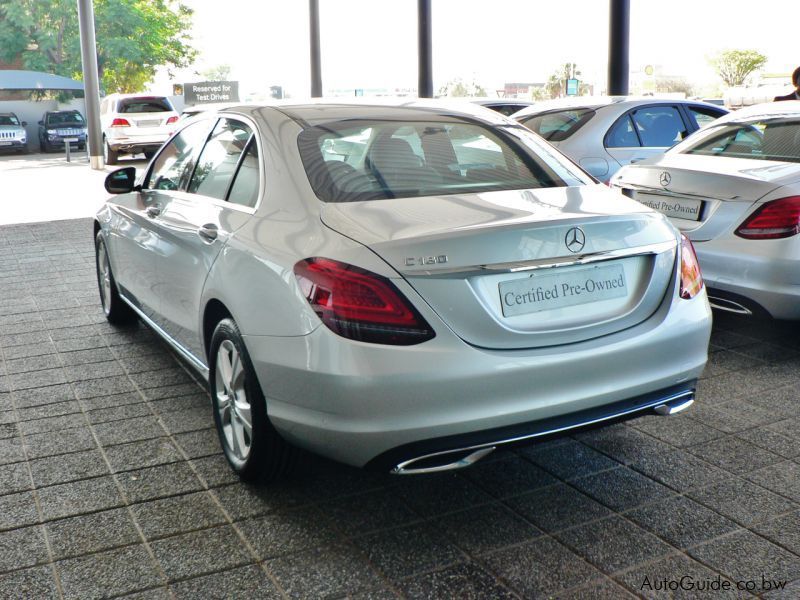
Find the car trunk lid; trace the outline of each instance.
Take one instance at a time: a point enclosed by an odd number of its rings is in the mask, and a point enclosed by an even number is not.
[[[617,194],[602,185],[507,191],[465,195],[452,195],[323,205],[321,218],[328,227],[369,247],[402,275],[460,338],[479,347],[502,349],[528,348],[576,342],[611,333],[635,325],[650,316],[662,301],[674,274],[676,238],[674,230],[662,216]]]
[[[626,195],[664,213],[692,241],[709,241],[728,231],[746,217],[754,203],[781,186],[800,179],[800,164],[748,159],[675,154],[658,158],[657,164],[640,163],[626,170],[622,176],[613,183]]]

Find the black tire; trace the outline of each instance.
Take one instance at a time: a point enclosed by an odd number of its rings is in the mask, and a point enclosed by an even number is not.
[[[118,164],[119,156],[118,152],[112,149],[106,139],[103,140],[104,156],[104,160],[105,164],[110,165],[114,165]]]
[[[102,233],[98,232],[95,239],[96,257],[96,270],[102,308],[108,321],[115,325],[126,325],[134,323],[137,319],[136,313],[120,297],[111,268],[105,243]]]
[[[234,319],[226,318],[217,325],[212,336],[209,355],[209,390],[211,395],[215,422],[220,442],[228,462],[241,479],[247,481],[259,480],[266,482],[274,481],[284,475],[292,466],[296,452],[274,429],[267,415],[266,402],[250,358]],[[246,410],[250,412],[250,436],[242,424],[246,419]],[[226,374],[226,361],[230,368],[230,375]],[[238,360],[239,370],[234,366]]]

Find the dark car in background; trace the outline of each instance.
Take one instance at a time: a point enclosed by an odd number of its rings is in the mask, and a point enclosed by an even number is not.
[[[87,130],[86,122],[82,114],[77,110],[60,110],[58,111],[46,111],[39,123],[38,135],[41,152],[49,152],[63,150],[65,146],[65,140],[70,140],[70,147],[82,150],[86,147]]]

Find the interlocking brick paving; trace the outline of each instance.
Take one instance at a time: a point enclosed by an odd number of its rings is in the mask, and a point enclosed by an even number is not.
[[[695,581],[754,582],[753,594],[775,581],[790,581],[786,599],[800,590],[800,420],[797,416],[800,376],[800,325],[758,322],[716,313],[709,366],[701,382],[697,403],[684,414],[668,418],[650,416],[530,447],[500,452],[470,470],[424,477],[397,477],[360,471],[311,456],[303,456],[293,476],[271,487],[242,484],[227,469],[214,430],[209,400],[202,386],[155,335],[143,326],[118,330],[105,322],[99,306],[90,220],[0,226],[0,597],[87,599],[135,594],[143,598],[214,598],[348,597],[363,598],[667,597],[656,585],[688,576]],[[720,597],[748,595],[734,590]]]

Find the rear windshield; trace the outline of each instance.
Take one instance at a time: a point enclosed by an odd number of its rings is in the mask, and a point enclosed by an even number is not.
[[[789,162],[800,162],[800,118],[781,118],[755,120],[746,122],[729,123],[707,130],[709,134],[680,152],[687,154],[692,154]]]
[[[19,121],[16,116],[12,115],[0,115],[0,126],[18,126],[20,125]]]
[[[566,140],[595,115],[595,111],[588,108],[575,108],[548,112],[519,117],[519,121],[527,127],[548,141],[555,142]]]
[[[142,113],[165,112],[174,111],[167,98],[150,97],[148,98],[128,98],[119,100],[118,109],[118,113]]]
[[[574,170],[574,166],[562,162],[551,153],[526,138],[525,130],[517,126],[490,128],[478,123],[442,118],[442,121],[348,120],[309,127],[300,134],[298,142],[303,163],[311,184],[319,198],[326,202],[342,202],[505,190],[564,186],[586,183]]]
[[[47,117],[47,125],[77,124],[84,125],[84,120],[81,114],[75,110],[70,112],[50,113]]]

